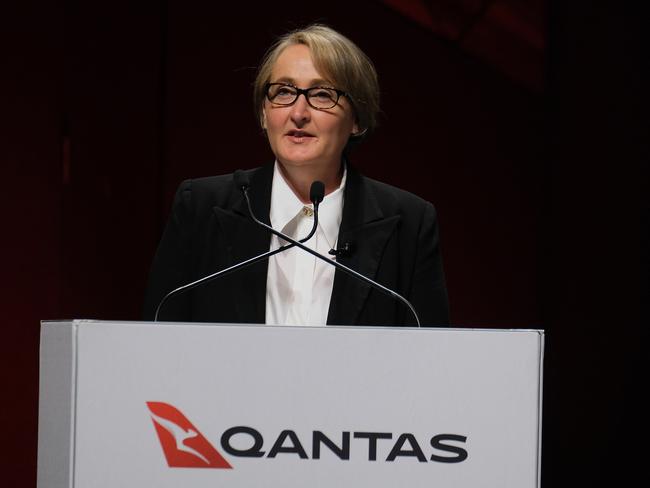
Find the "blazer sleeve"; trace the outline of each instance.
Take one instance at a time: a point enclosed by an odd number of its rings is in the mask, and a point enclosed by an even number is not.
[[[147,288],[145,294],[143,313],[144,320],[153,320],[158,306],[165,295],[176,288],[191,281],[191,257],[192,241],[191,237],[193,220],[191,180],[185,180],[179,187],[176,193],[171,212],[151,266]],[[187,321],[191,320],[191,314],[190,293],[181,293],[170,298],[160,309],[159,320]]]
[[[436,212],[433,205],[426,201],[417,238],[416,257],[413,272],[412,286],[410,296],[412,303],[419,316],[422,326],[448,326],[450,322],[448,298],[441,255],[438,225]]]

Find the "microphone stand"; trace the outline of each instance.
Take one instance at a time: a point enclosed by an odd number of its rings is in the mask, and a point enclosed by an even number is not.
[[[160,311],[165,302],[170,298],[178,294],[192,289],[219,277],[229,274],[240,269],[254,264],[297,245],[301,245],[308,240],[315,234],[318,224],[318,211],[319,205],[323,198],[324,188],[322,182],[313,182],[310,194],[311,199],[314,206],[314,224],[309,234],[298,242],[290,238],[291,243],[266,252],[206,276],[177,288],[166,294],[159,303],[156,309],[153,321],[157,323]],[[244,194],[250,212],[250,202],[247,193]],[[258,221],[254,218],[257,223]]]
[[[412,313],[419,329],[421,326],[419,318],[414,308],[408,300],[392,290],[374,281],[346,266],[338,262],[326,257],[304,245],[300,242],[295,240],[261,221],[257,219],[253,212],[248,192],[249,186],[245,184],[240,186],[246,200],[250,216],[255,222],[268,230],[275,235],[297,247],[311,254],[317,258],[329,263],[344,272],[363,281],[372,287],[400,301],[407,306]]]

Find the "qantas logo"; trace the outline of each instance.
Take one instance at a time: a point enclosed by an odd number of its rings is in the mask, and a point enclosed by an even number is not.
[[[147,402],[151,417],[157,433],[169,467],[202,468],[222,468],[231,469],[232,467],[183,414],[173,406],[160,402]]]
[[[340,433],[340,437],[332,437],[319,430],[312,430],[310,439],[301,439],[294,430],[284,429],[279,434],[268,451],[263,450],[265,444],[263,434],[255,428],[244,426],[235,426],[225,430],[221,437],[221,446],[228,455],[243,458],[274,458],[280,454],[294,455],[301,459],[320,459],[323,451],[328,451],[327,455],[346,461],[363,456],[370,462],[381,460],[388,462],[410,458],[420,463],[436,462],[441,463],[461,463],[467,459],[468,451],[463,447],[468,437],[456,434],[438,434],[429,438],[430,450],[423,449],[424,444],[412,433],[403,433],[396,435],[390,432],[346,431]],[[163,402],[147,402],[150,414],[169,467],[233,469],[233,468],[188,419],[175,407]],[[387,456],[380,456],[378,446],[381,442],[383,449],[391,446]],[[355,456],[351,449],[351,444],[355,444]],[[311,457],[307,452],[311,446]],[[243,445],[250,446],[242,449]]]

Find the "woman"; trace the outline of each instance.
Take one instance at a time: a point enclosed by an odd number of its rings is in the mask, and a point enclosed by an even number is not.
[[[445,325],[449,323],[447,297],[439,247],[436,217],[433,206],[412,194],[362,176],[346,163],[345,152],[374,129],[379,105],[379,89],[373,64],[353,42],[327,26],[315,25],[288,33],[269,49],[257,73],[254,91],[255,110],[275,157],[274,164],[248,171],[253,214],[279,230],[298,239],[308,235],[313,223],[309,193],[312,182],[323,181],[325,189],[317,231],[305,244],[399,293],[413,303],[423,325]],[[164,320],[309,325],[342,324],[383,325],[414,325],[412,313],[405,306],[300,249],[292,248],[261,262],[171,298],[159,315]],[[170,290],[285,243],[251,220],[243,197],[231,174],[182,182],[177,194],[171,215],[154,260],[145,304],[145,318],[150,320],[161,298]]]

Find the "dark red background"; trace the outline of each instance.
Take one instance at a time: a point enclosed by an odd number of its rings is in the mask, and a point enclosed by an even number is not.
[[[258,61],[276,35],[318,19],[350,36],[376,63],[382,87],[383,111],[378,132],[353,155],[353,161],[366,174],[414,192],[434,202],[439,212],[453,323],[457,326],[544,328],[546,332],[543,486],[630,485],[639,455],[633,448],[643,406],[637,396],[642,339],[638,311],[639,277],[647,284],[647,264],[639,264],[638,190],[648,185],[637,178],[633,164],[641,143],[638,17],[619,6],[595,7],[589,2],[498,2],[441,2],[338,2],[295,4],[288,10],[239,1],[226,11],[215,2],[195,3],[170,0],[150,3],[117,1],[101,5],[69,1],[65,8],[24,3],[0,17],[2,117],[0,155],[3,179],[2,204],[2,414],[4,433],[1,454],[5,486],[34,486],[36,470],[39,320],[61,318],[138,319],[148,267],[163,226],[175,188],[182,179],[258,166],[273,157],[256,125],[251,103],[251,84]],[[417,13],[422,6],[436,22]]]

